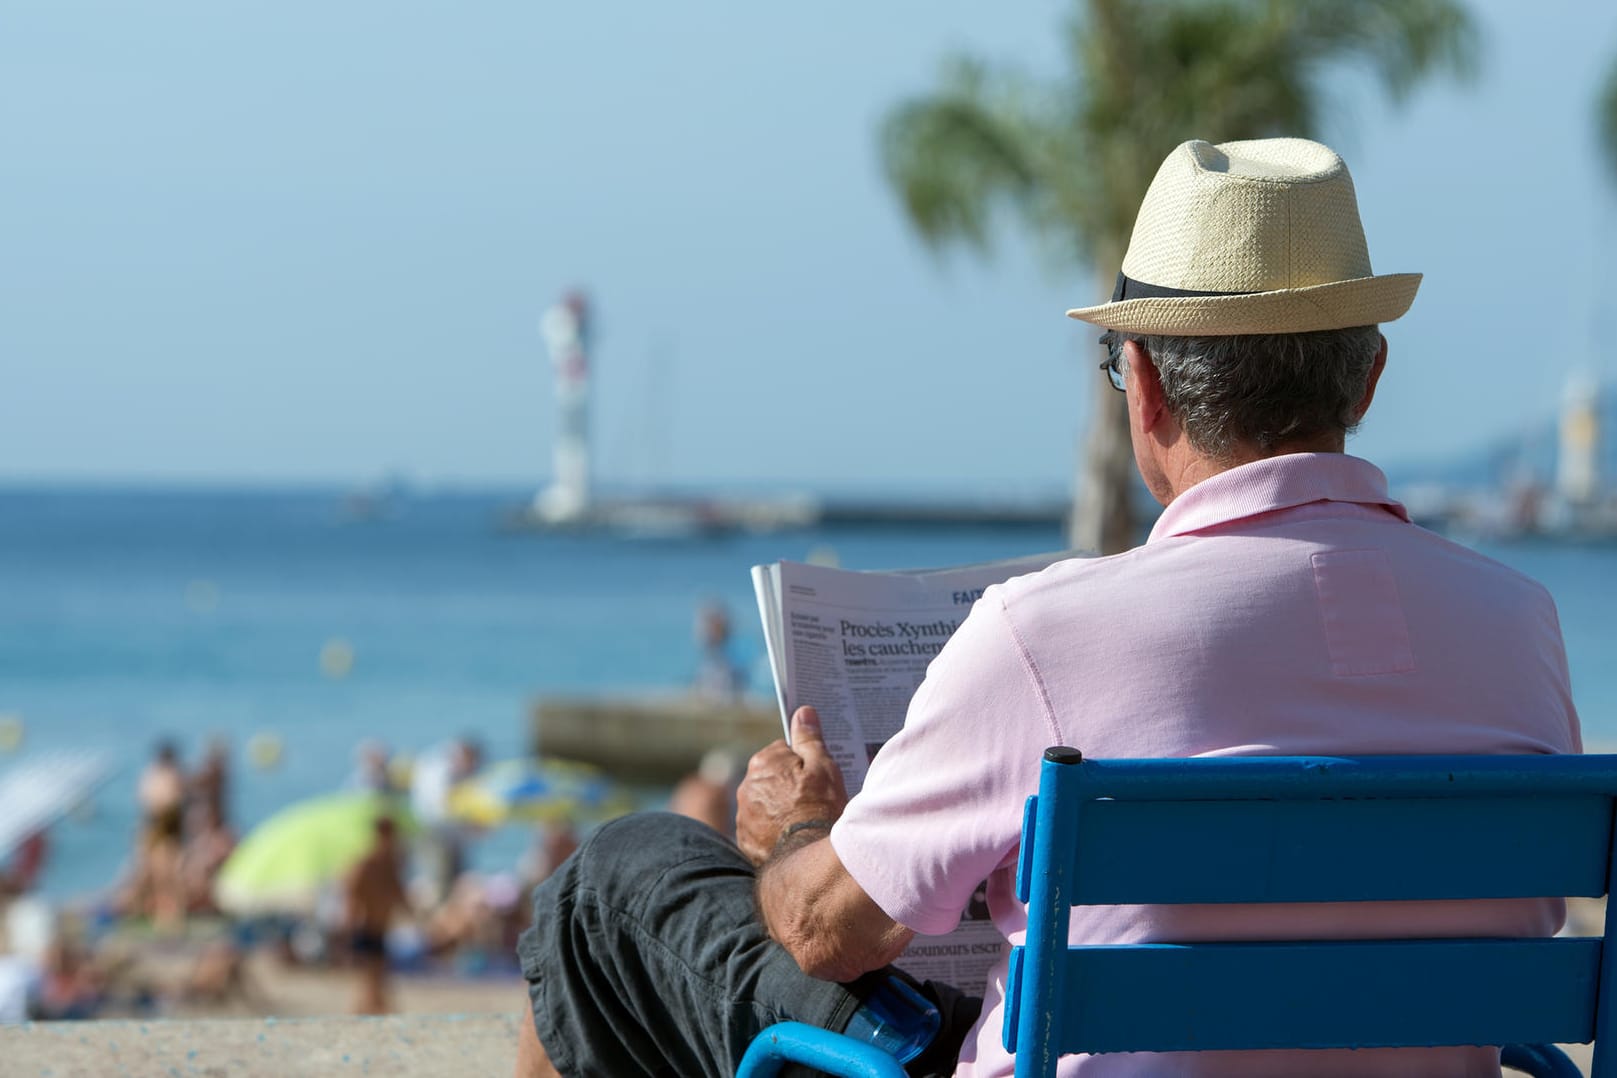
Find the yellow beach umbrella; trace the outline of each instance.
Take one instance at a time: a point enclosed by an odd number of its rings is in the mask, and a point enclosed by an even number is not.
[[[599,770],[585,765],[568,762],[516,759],[494,764],[452,788],[448,801],[451,817],[486,828],[509,822],[546,822],[598,820],[624,814],[634,809],[632,798]]]

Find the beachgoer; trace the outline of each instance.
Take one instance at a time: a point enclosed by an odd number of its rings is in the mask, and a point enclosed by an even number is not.
[[[435,955],[452,955],[457,972],[481,973],[503,961],[508,961],[516,942],[516,934],[509,932],[510,926],[519,919],[525,923],[525,911],[518,911],[519,900],[528,893],[515,874],[466,872],[457,880],[448,899],[433,913],[426,926],[425,937],[428,951]]]
[[[345,789],[362,790],[383,794],[395,792],[390,766],[390,752],[386,743],[374,738],[368,738],[355,747],[354,768],[343,784]]]
[[[30,995],[37,976],[37,971],[31,963],[22,956],[0,952],[0,1027],[23,1024],[30,1019]]]
[[[529,924],[529,899],[531,891],[519,872],[496,872],[485,878],[483,896],[484,902],[491,916],[490,931],[491,949],[498,952],[501,961],[508,962],[513,959],[519,937]]]
[[[693,686],[698,695],[716,702],[732,703],[740,698],[746,688],[746,671],[732,659],[729,649],[731,626],[728,609],[717,601],[703,604],[697,612],[695,634],[701,654]]]
[[[185,779],[179,763],[177,750],[172,742],[165,740],[155,746],[153,759],[143,772],[139,780],[137,795],[148,831],[172,835],[177,839],[181,831],[183,822],[183,806],[186,790]]]
[[[540,824],[535,827],[527,848],[519,860],[518,874],[526,887],[530,889],[548,877],[577,850],[579,843],[576,827],[571,821],[565,819]]]
[[[213,898],[213,882],[236,845],[236,834],[218,814],[217,801],[208,798],[196,800],[187,813],[187,833],[181,859],[181,871],[186,897],[186,907],[189,913],[207,914],[219,912]]]
[[[248,1013],[260,1013],[272,1004],[249,973],[243,948],[237,941],[229,938],[212,939],[204,944],[193,961],[185,978],[178,986],[178,998],[188,1004],[217,1008],[228,1005],[239,1005]]]
[[[1414,298],[1418,276],[1372,274],[1351,181],[1335,152],[1301,139],[1177,147],[1146,193],[1112,301],[1070,313],[1107,330],[1106,374],[1126,407],[1136,465],[1165,510],[1143,546],[1114,557],[1069,560],[987,591],[929,669],[899,733],[876,755],[860,793],[849,802],[811,707],[792,716],[793,738],[755,754],[739,794],[738,849],[673,814],[643,814],[605,825],[536,893],[533,924],[519,948],[530,988],[518,1073],[534,1075],[727,1075],[761,1025],[786,1017],[833,1029],[864,1029],[864,999],[892,984],[886,968],[913,935],[952,929],[985,878],[987,914],[1009,941],[1027,924],[1013,887],[1024,799],[1036,790],[1042,749],[1061,743],[1098,758],[1293,753],[1550,753],[1582,751],[1554,603],[1539,584],[1411,524],[1375,466],[1344,454],[1345,437],[1369,407],[1388,354],[1377,324],[1402,316]],[[1565,915],[1560,900],[1242,907],[1085,907],[1072,913],[1074,942],[1550,935]],[[1058,1074],[1497,1074],[1498,1049],[1465,1048],[1066,1057]],[[920,989],[939,1009],[942,1026],[908,1073],[1007,1076],[1013,1064],[1001,1046],[1003,955],[981,1003],[935,983]]]
[[[175,746],[165,739],[156,746],[153,759],[140,777],[137,793],[144,820],[140,846],[136,859],[136,912],[149,917],[159,926],[172,927],[183,921],[185,912],[185,893],[181,867],[185,799],[187,786]]]
[[[735,792],[742,773],[741,761],[728,749],[718,748],[705,753],[697,770],[681,779],[670,796],[669,811],[700,821],[728,838],[735,835]]]
[[[414,766],[410,793],[411,807],[418,825],[414,851],[423,897],[430,908],[447,900],[455,881],[465,869],[465,846],[474,829],[452,817],[449,806],[450,794],[456,784],[469,778],[478,770],[482,757],[481,746],[473,737],[461,737],[423,753]]]
[[[354,1008],[356,1014],[384,1014],[389,1012],[386,936],[395,913],[411,910],[401,875],[399,848],[394,820],[382,815],[375,820],[373,845],[368,853],[349,871],[344,881],[344,922],[350,955],[359,972]]]
[[[229,816],[229,745],[222,737],[213,737],[208,743],[201,763],[189,780],[189,796],[193,803],[198,803],[207,806],[208,815],[196,818],[217,820],[220,826],[228,826]]]

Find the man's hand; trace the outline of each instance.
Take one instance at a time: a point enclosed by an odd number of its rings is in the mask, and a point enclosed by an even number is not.
[[[791,720],[792,744],[780,739],[755,754],[749,762],[746,776],[737,793],[737,845],[755,866],[763,863],[771,854],[791,824],[812,821],[834,822],[841,814],[848,800],[841,770],[827,752],[814,708],[801,706]]]
[[[804,706],[792,716],[790,747],[781,740],[753,755],[738,793],[737,840],[743,853],[759,868],[757,892],[760,913],[772,937],[786,949],[805,972],[820,979],[848,982],[895,959],[914,933],[893,921],[850,875],[830,843],[823,840],[827,828],[816,825],[796,833],[806,841],[780,842],[795,823],[827,824],[840,818],[848,800],[841,770],[827,752],[815,710]]]

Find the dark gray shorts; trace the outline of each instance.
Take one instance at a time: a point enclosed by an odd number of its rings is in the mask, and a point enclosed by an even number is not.
[[[752,866],[733,844],[705,826],[673,814],[645,812],[604,825],[534,893],[533,926],[519,939],[518,954],[528,986],[537,1034],[553,1064],[567,1078],[730,1078],[756,1032],[777,1021],[796,1020],[839,1032],[885,972],[879,971],[846,986],[809,977],[767,934],[757,914]],[[952,1073],[961,1042],[974,1021],[981,1002],[930,982],[922,989],[941,1003],[945,1025],[932,1049],[910,1066],[912,1074]]]

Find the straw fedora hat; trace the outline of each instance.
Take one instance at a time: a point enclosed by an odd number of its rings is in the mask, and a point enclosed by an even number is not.
[[[1396,319],[1410,308],[1421,274],[1373,275],[1350,175],[1340,156],[1324,145],[1304,139],[1280,138],[1213,145],[1200,140],[1182,143],[1163,163],[1144,197],[1111,302],[1068,311],[1070,317],[1125,332],[1188,336],[1300,332],[1368,325]]]

